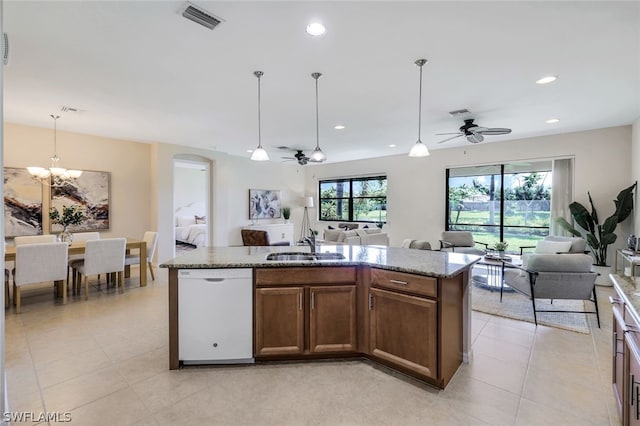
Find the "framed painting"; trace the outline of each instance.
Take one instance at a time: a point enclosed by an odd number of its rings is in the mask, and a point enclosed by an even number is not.
[[[42,187],[41,183],[35,180],[25,168],[18,168],[4,167],[4,208],[5,212],[4,221],[4,227],[5,237],[39,235],[43,233],[42,216],[43,202]]]
[[[260,219],[274,219],[281,218],[282,215],[281,210],[281,198],[279,190],[269,190],[249,189],[249,219],[253,220]]]
[[[77,205],[82,209],[86,217],[85,221],[79,225],[69,226],[68,231],[73,232],[104,230],[109,230],[110,173],[99,171],[85,171],[74,181],[64,181],[57,178],[52,178],[51,187],[51,207],[56,208],[61,212],[63,206]],[[64,230],[61,224],[51,224],[51,232],[56,233]]]

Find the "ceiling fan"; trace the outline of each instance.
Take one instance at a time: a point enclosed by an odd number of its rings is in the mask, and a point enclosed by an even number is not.
[[[279,146],[278,149],[287,150],[291,151],[296,153],[291,157],[281,157],[282,159],[289,160],[297,160],[299,165],[305,165],[310,162],[321,163],[323,161],[318,161],[311,158],[304,154],[304,151],[296,148],[292,148],[285,146]]]
[[[479,126],[474,123],[474,119],[465,119],[464,124],[459,128],[459,132],[455,133],[440,133],[436,135],[456,135],[438,142],[438,144],[452,140],[465,135],[467,140],[472,143],[478,143],[484,141],[484,135],[502,135],[511,133],[511,129],[505,128],[488,128]]]

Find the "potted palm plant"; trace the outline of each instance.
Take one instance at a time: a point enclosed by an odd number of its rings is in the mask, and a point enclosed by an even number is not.
[[[594,266],[607,267],[608,246],[616,242],[617,236],[614,232],[618,224],[625,220],[631,213],[633,209],[633,191],[638,183],[634,184],[620,191],[615,201],[615,212],[610,216],[601,224],[591,196],[588,191],[588,195],[591,211],[581,204],[577,202],[573,202],[569,206],[570,211],[574,220],[584,232],[583,233],[577,230],[563,218],[558,218],[557,223],[574,236],[585,238],[586,242],[594,257]]]

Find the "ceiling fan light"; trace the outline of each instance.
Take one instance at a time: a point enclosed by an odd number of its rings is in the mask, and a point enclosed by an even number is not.
[[[33,176],[41,176],[42,173],[47,172],[49,171],[41,167],[31,166],[29,167],[27,167],[28,172]]]
[[[79,178],[82,174],[82,170],[67,170],[66,174],[70,177],[70,178],[75,179]]]
[[[316,148],[312,153],[310,156],[310,159],[316,162],[322,162],[326,161],[327,158],[324,152],[318,147],[316,147]]]
[[[425,157],[430,155],[430,154],[426,145],[420,141],[417,141],[411,149],[409,155],[411,157]]]
[[[253,151],[251,156],[251,160],[256,161],[268,161],[269,159],[268,153],[267,153],[265,149],[259,146],[258,148]]]

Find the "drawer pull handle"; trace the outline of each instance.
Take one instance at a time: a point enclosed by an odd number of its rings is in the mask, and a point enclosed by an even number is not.
[[[303,311],[303,294],[301,293],[299,293],[299,310]]]
[[[390,278],[390,282],[394,284],[404,285],[408,285],[408,282],[404,281],[397,280],[391,279]]]
[[[373,308],[373,297],[372,293],[369,293],[368,302],[368,306],[369,310],[372,310]]]
[[[311,295],[311,309],[315,309],[315,294],[312,290]]]

